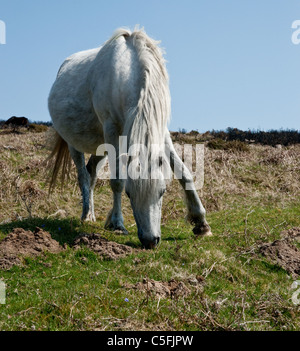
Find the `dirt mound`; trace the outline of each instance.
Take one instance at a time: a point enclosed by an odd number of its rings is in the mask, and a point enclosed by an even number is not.
[[[37,227],[34,232],[27,230],[27,231],[22,228],[16,228],[9,234],[0,242],[0,269],[10,269],[14,265],[20,264],[21,260],[19,259],[22,257],[35,257],[39,255],[44,251],[55,253],[61,252],[62,248],[56,240],[52,239],[51,235],[47,232]]]
[[[74,239],[73,248],[77,249],[84,245],[88,248],[102,257],[102,258],[114,260],[125,257],[133,252],[133,249],[129,246],[110,241],[104,238],[99,234],[83,234]]]
[[[273,262],[277,263],[281,267],[287,271],[293,278],[297,278],[300,274],[300,251],[291,242],[291,238],[295,239],[299,234],[299,232],[291,231],[291,229],[288,233],[289,237],[285,239],[279,240],[274,241],[274,242],[261,245],[260,249],[260,253],[269,258]],[[296,236],[295,233],[298,233]]]
[[[126,285],[125,288],[137,289],[137,290],[156,295],[156,297],[164,298],[169,297],[175,298],[188,296],[191,292],[186,286],[183,282],[174,280],[173,279],[168,282],[164,282],[156,281],[152,279],[148,280],[149,279],[143,279],[143,282],[139,282],[133,285]]]

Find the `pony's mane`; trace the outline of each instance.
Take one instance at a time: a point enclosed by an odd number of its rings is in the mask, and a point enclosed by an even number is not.
[[[146,146],[147,148],[154,144],[163,146],[165,133],[170,116],[170,104],[169,79],[165,64],[165,60],[163,56],[164,52],[159,46],[159,42],[152,39],[147,35],[143,29],[136,27],[133,32],[125,28],[118,28],[106,44],[110,43],[122,36],[127,40],[131,40],[136,50],[143,72],[143,83],[141,88],[139,100],[136,107],[129,112],[129,117],[124,129],[124,134],[128,136],[129,146],[135,144],[141,144]]]
[[[143,30],[139,30],[132,33],[133,42],[138,52],[139,58],[144,70],[144,84],[140,92],[140,96],[130,134],[130,142],[144,144],[149,147],[154,144],[163,145],[165,133],[170,115],[170,103],[169,80],[162,51],[158,45],[160,43],[148,37]]]

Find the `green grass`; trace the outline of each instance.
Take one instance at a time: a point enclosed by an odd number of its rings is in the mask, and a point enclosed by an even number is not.
[[[151,251],[142,250],[118,261],[103,260],[94,253],[85,248],[75,251],[69,246],[75,236],[82,232],[100,232],[111,240],[139,247],[139,243],[134,229],[130,229],[129,236],[123,236],[105,231],[98,225],[81,224],[77,219],[51,220],[38,218],[1,225],[0,230],[2,237],[14,227],[30,229],[40,226],[51,233],[53,238],[66,245],[66,249],[59,254],[44,253],[41,257],[34,259],[26,258],[22,265],[0,273],[0,277],[7,285],[6,305],[0,306],[0,330],[84,330],[155,329],[160,328],[164,330],[293,330],[299,328],[300,319],[297,313],[299,308],[291,303],[291,288],[292,280],[283,269],[269,262],[254,249],[257,242],[277,239],[288,220],[289,226],[299,226],[299,204],[283,209],[253,207],[251,215],[247,207],[208,215],[214,233],[214,237],[196,238],[191,233],[191,227],[182,220],[168,223],[162,228],[162,242],[158,249]],[[178,299],[164,298],[159,300],[154,296],[132,289],[126,288],[126,284],[135,284],[145,278],[161,281],[180,280],[188,284],[188,277],[204,276],[204,283],[199,286],[188,286],[192,292],[188,297]]]

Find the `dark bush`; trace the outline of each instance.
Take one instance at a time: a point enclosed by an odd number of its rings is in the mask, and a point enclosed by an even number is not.
[[[285,145],[285,146],[300,143],[300,132],[296,130],[270,130],[266,132],[265,131],[253,130],[243,131],[236,128],[227,128],[226,132],[222,131],[212,131],[211,134],[216,138],[225,140],[230,141],[236,140],[244,142],[252,142],[259,143],[265,145],[269,145],[274,146],[278,144]]]

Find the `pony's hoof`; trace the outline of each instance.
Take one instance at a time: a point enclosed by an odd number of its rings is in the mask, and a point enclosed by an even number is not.
[[[86,222],[88,221],[92,222],[96,222],[96,219],[94,214],[88,213],[90,214],[88,214],[84,217],[81,218],[82,221]]]
[[[202,224],[200,225],[196,225],[193,229],[193,233],[197,236],[212,236],[212,234],[210,226],[207,224]]]
[[[118,227],[113,229],[113,231],[124,235],[128,235],[129,234],[126,228],[124,226],[122,227]]]
[[[105,229],[108,230],[109,230],[119,233],[126,235],[128,235],[128,231],[126,229],[123,225],[114,225],[113,223],[109,223],[111,224],[105,225]]]

